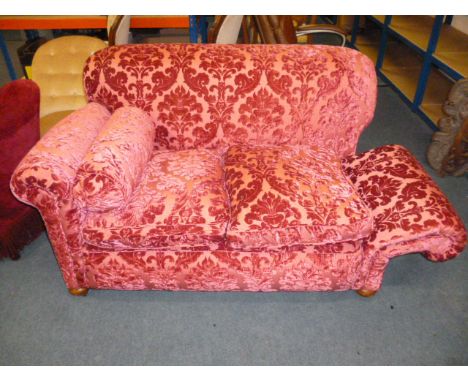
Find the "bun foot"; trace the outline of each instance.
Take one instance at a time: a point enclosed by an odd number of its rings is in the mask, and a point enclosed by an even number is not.
[[[361,289],[356,291],[360,296],[365,297],[371,297],[377,293],[377,290],[373,290]]]
[[[89,289],[87,288],[69,288],[68,290],[71,295],[78,296],[86,296],[88,293]]]

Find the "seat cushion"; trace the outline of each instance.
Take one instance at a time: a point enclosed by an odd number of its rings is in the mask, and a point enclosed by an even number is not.
[[[227,233],[227,242],[230,247],[237,249],[271,248],[296,244],[315,245],[362,239],[369,235],[372,228],[371,214],[343,173],[339,159],[330,151],[319,147],[305,146],[248,147],[242,146],[233,146],[227,152],[225,160],[225,174],[226,188],[230,199],[231,215]]]
[[[154,152],[143,173],[140,184],[135,190],[127,206],[122,210],[115,209],[104,213],[94,213],[88,214],[83,231],[84,240],[89,244],[102,248],[123,249],[141,249],[159,248],[182,249],[213,249],[223,246],[228,218],[228,209],[227,196],[224,190],[221,157],[215,150],[201,149],[195,150]]]

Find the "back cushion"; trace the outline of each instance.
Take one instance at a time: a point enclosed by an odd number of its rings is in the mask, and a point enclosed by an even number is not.
[[[126,105],[136,106],[150,113],[156,125],[155,148],[163,149],[217,148],[237,144],[304,144],[313,143],[334,149],[340,157],[353,153],[360,133],[369,123],[373,115],[376,98],[376,77],[372,62],[359,52],[346,48],[327,46],[277,45],[143,44],[110,47],[92,55],[85,66],[84,85],[89,100],[98,102],[113,110]]]

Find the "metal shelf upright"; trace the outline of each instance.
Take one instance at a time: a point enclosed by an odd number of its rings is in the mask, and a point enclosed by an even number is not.
[[[393,88],[410,107],[416,113],[432,128],[436,130],[438,119],[443,116],[442,105],[452,84],[461,78],[465,78],[468,72],[468,35],[456,29],[451,26],[452,16],[443,16],[439,15],[434,17],[428,16],[355,16],[349,45],[362,51],[374,60],[378,75]],[[369,33],[361,28],[362,17],[373,25]]]

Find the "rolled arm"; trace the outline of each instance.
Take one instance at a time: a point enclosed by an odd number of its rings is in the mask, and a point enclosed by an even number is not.
[[[453,258],[462,252],[466,244],[466,231],[463,223],[446,197],[420,164],[406,148],[395,145],[388,145],[361,154],[348,157],[343,162],[344,170],[356,187],[361,197],[374,213],[374,231],[368,242],[368,248],[388,259],[392,257],[409,253],[422,252],[430,261],[443,261]]]
[[[68,287],[75,287],[77,283],[77,268],[79,264],[73,259],[73,253],[79,246],[80,238],[76,228],[80,224],[76,224],[80,217],[80,211],[75,206],[71,191],[74,183],[76,171],[89,148],[109,117],[109,112],[102,106],[96,103],[91,103],[70,115],[55,126],[36,144],[22,160],[13,173],[10,184],[10,188],[17,199],[38,209],[44,219],[50,239]]]

